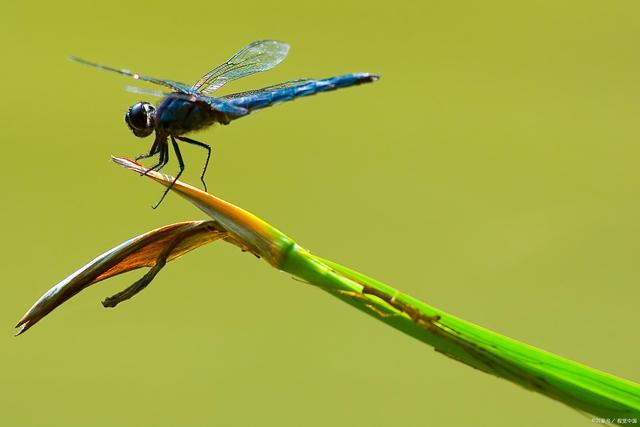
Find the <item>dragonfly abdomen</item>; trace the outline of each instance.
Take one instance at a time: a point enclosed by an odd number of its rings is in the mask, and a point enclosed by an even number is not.
[[[304,80],[297,82],[290,82],[288,86],[281,86],[277,85],[272,88],[267,88],[224,97],[224,99],[229,101],[235,105],[250,110],[254,110],[267,107],[276,103],[288,101],[300,97],[312,95],[321,92],[329,91],[360,84],[372,82],[378,79],[378,75],[367,73],[353,73],[324,79],[312,80]]]

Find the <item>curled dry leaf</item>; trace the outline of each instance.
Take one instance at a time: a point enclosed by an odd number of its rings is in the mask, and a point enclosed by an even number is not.
[[[46,292],[27,312],[16,325],[20,329],[16,335],[22,334],[50,312],[70,298],[89,286],[116,275],[143,267],[152,267],[151,271],[128,289],[105,300],[102,305],[112,307],[143,289],[166,263],[179,257],[205,244],[222,239],[236,243],[216,221],[188,221],[165,226],[130,239],[96,258],[66,278]]]

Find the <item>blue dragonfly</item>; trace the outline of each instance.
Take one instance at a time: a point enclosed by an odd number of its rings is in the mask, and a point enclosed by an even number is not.
[[[148,153],[137,155],[136,160],[149,158],[159,155],[158,163],[148,170],[161,170],[169,160],[169,138],[175,153],[180,169],[172,183],[165,191],[159,201],[153,208],[157,208],[173,185],[184,171],[184,163],[176,140],[195,145],[207,150],[207,158],[200,178],[206,192],[206,185],[204,178],[211,155],[211,147],[207,144],[188,138],[185,134],[202,129],[216,123],[225,125],[256,110],[271,106],[278,103],[317,93],[375,81],[380,76],[368,73],[353,73],[322,79],[305,79],[295,80],[259,89],[217,97],[212,95],[228,82],[271,69],[284,60],[289,50],[289,45],[275,40],[263,40],[251,43],[233,55],[230,59],[208,72],[192,85],[147,76],[122,69],[118,69],[74,57],[70,58],[77,62],[169,88],[170,93],[134,88],[129,89],[136,92],[163,97],[157,108],[148,102],[138,102],[129,108],[125,116],[126,123],[135,136],[143,138],[155,133],[155,140]]]

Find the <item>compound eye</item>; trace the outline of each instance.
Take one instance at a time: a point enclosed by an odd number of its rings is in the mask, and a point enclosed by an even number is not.
[[[141,137],[145,137],[151,134],[154,128],[154,121],[155,109],[151,104],[144,102],[140,102],[133,105],[126,114],[125,119],[126,123],[136,136]]]

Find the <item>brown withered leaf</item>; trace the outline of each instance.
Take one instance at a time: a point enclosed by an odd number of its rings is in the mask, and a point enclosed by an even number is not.
[[[205,221],[186,221],[165,226],[135,237],[100,255],[53,287],[40,298],[27,312],[15,326],[20,329],[16,335],[22,334],[54,309],[79,292],[91,285],[119,274],[144,267],[151,267],[150,271],[134,285],[102,302],[107,307],[112,307],[134,295],[145,287],[165,264],[203,245],[217,240],[224,239],[236,244],[216,221],[207,220]]]

